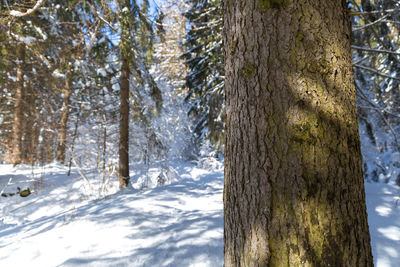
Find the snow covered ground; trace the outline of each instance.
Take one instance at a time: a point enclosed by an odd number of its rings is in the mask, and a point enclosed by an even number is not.
[[[365,183],[368,217],[375,267],[396,267],[400,266],[400,191],[398,187],[392,184],[374,183]]]
[[[15,192],[18,185],[22,190],[28,186],[36,192],[26,198],[17,196],[0,198],[0,266],[122,266],[223,266],[223,207],[222,203],[223,171],[221,163],[210,161],[198,166],[187,163],[177,163],[171,166],[177,177],[176,181],[168,185],[150,189],[128,189],[117,193],[117,181],[110,181],[107,185],[109,195],[99,199],[99,183],[92,182],[92,189],[74,170],[69,178],[66,174],[66,168],[60,165],[54,164],[42,169],[33,170],[27,166],[13,167],[9,165],[0,165],[0,190],[7,192]],[[396,186],[386,184],[366,183],[367,201],[375,265],[379,267],[400,266],[400,202],[396,203],[400,194]],[[138,187],[141,179],[132,173],[134,185]],[[89,177],[95,177],[94,173],[87,172]]]
[[[132,189],[117,193],[98,200],[85,200],[89,197],[82,192],[84,183],[77,173],[70,178],[65,175],[65,168],[55,165],[46,168],[45,188],[25,198],[15,197],[0,198],[0,266],[35,266],[39,267],[54,266],[222,266],[223,241],[222,189],[223,171],[219,163],[214,171],[208,171],[190,164],[177,164],[174,168],[180,177],[179,182],[153,189],[139,190]],[[13,186],[9,186],[6,191],[12,191],[24,178],[32,181],[30,168],[16,170],[9,166],[1,166],[0,173],[1,188],[13,177]]]

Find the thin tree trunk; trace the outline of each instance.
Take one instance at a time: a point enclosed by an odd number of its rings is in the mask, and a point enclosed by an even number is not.
[[[122,63],[120,89],[120,117],[119,154],[119,173],[120,187],[128,186],[129,180],[129,74],[130,76],[129,64],[126,58],[122,58]]]
[[[24,92],[24,72],[25,56],[26,52],[24,43],[20,43],[17,48],[17,57],[18,59],[17,68],[16,92],[14,98],[14,107],[13,130],[13,134],[11,143],[10,156],[10,162],[15,165],[22,163],[22,147],[23,125],[23,112],[24,104],[23,106]]]
[[[100,169],[101,155],[102,151],[101,150],[101,146],[100,142],[101,138],[100,134],[98,133],[97,139],[97,143],[96,141],[98,147],[97,152],[97,168],[99,173],[100,173]]]
[[[58,140],[58,145],[56,153],[56,157],[57,161],[63,163],[65,162],[66,140],[68,125],[69,111],[69,107],[71,91],[71,78],[69,74],[66,75],[65,86],[63,90],[62,89],[63,96],[64,94],[63,99],[62,114],[60,123],[59,127]]]
[[[35,144],[34,140],[35,136],[34,128],[36,119],[34,114],[35,110],[35,100],[33,92],[32,84],[27,80],[27,85],[25,88],[24,101],[25,111],[23,115],[24,120],[23,143],[23,161],[25,164],[29,164],[33,165],[35,160],[35,152],[34,150]]]
[[[350,44],[351,28],[345,0],[256,1],[229,0],[224,2],[225,16],[224,42],[225,46],[226,102],[227,119],[226,124],[224,208],[225,266],[373,266],[366,209],[359,140]]]
[[[40,125],[39,121],[40,115],[36,112],[34,111],[33,115],[35,119],[35,123],[33,129],[31,144],[32,150],[33,155],[32,156],[34,165],[40,161],[39,153],[40,155],[40,145],[39,141],[40,131]]]
[[[103,176],[106,168],[106,154],[107,150],[105,149],[107,149],[106,144],[107,146],[107,130],[106,125],[105,123],[107,122],[104,122],[103,131],[103,148],[102,165],[102,170]]]
[[[73,154],[75,142],[77,136],[78,130],[79,117],[78,117],[75,123],[75,124],[74,132],[72,137],[71,150]],[[72,162],[73,160],[71,155],[68,166],[68,174],[66,175],[70,176],[72,166]]]

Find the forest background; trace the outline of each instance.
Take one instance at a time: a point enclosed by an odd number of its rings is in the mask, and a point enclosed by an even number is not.
[[[108,168],[118,169],[120,134],[122,85],[128,88],[129,127],[128,141],[130,163],[151,164],[177,157],[193,159],[199,156],[200,147],[206,146],[218,157],[222,157],[224,134],[224,85],[222,34],[222,5],[220,1],[162,1],[158,3],[147,1],[45,1],[38,11],[23,17],[7,15],[11,8],[17,14],[33,7],[35,1],[2,1],[0,8],[2,13],[1,36],[1,75],[0,144],[1,162],[16,164],[24,163],[36,166],[42,166],[55,160],[68,165],[73,164],[73,154],[81,166],[96,166],[101,173]],[[398,35],[399,20],[398,1],[350,1],[353,27],[353,63],[356,81],[365,178],[372,181],[398,179],[398,168],[388,163],[388,158],[396,158],[399,146],[398,135],[399,120]],[[132,59],[128,65],[123,63],[122,56]]]

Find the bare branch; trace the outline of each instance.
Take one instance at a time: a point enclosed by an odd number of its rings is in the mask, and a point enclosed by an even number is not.
[[[380,116],[388,127],[392,134],[394,138],[395,143],[398,149],[399,147],[400,149],[400,145],[398,141],[397,136],[394,130],[394,129],[390,123],[386,118],[383,113],[388,113],[387,111],[383,110],[371,101],[369,99],[363,92],[356,82],[355,83],[356,91],[359,96],[369,104],[373,107],[373,108]]]
[[[117,32],[119,31],[113,27],[111,23],[102,17],[98,11],[95,11],[92,13],[102,21],[108,25],[112,31]]]
[[[399,52],[389,51],[391,50],[378,49],[365,47],[353,46],[355,45],[351,46],[353,50],[354,49],[364,51],[370,52],[381,53],[391,54],[396,55],[400,55],[400,53]]]
[[[398,24],[399,26],[400,22],[400,21],[389,20],[385,20],[382,22],[393,24]]]
[[[90,181],[86,175],[84,174],[83,169],[79,161],[76,157],[73,151],[69,145],[67,143],[66,146],[70,154],[72,160],[75,164],[77,168],[78,173],[80,174],[82,178],[86,181],[89,186],[89,187],[93,192],[93,187]]]
[[[363,69],[373,73],[377,75],[391,79],[398,80],[400,80],[400,78],[398,77],[391,76],[384,73],[378,71],[372,68],[365,66],[356,64],[352,65],[357,68]]]
[[[27,11],[23,13],[19,11],[13,10],[12,9],[9,13],[10,16],[15,17],[23,17],[31,14],[41,7],[45,2],[47,0],[38,0],[34,6],[33,8],[27,10]]]
[[[380,10],[378,10],[367,12],[353,11],[349,12],[349,15],[352,16],[364,16],[376,14],[389,14],[393,13],[398,12],[400,11],[400,8],[395,8],[397,9]]]
[[[134,8],[135,8],[138,14],[140,19],[145,25],[147,29],[147,30],[151,32],[152,30],[151,24],[148,21],[147,17],[143,14],[142,13],[139,7],[136,2],[137,1],[133,1]]]
[[[365,25],[364,25],[357,27],[356,27],[352,29],[353,33],[355,31],[363,30],[367,28],[377,24],[381,22],[385,22],[383,21],[390,15],[388,14],[387,14],[383,16],[377,20],[374,21]]]
[[[10,10],[10,8],[7,0],[3,0],[8,10]]]
[[[370,56],[368,56],[366,57],[361,59],[353,63],[353,65],[356,65],[361,63],[370,58]]]

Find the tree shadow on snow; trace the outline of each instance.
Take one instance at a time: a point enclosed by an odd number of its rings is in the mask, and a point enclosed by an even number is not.
[[[33,221],[10,227],[0,229],[0,238],[6,242],[0,243],[0,248],[6,246],[15,241],[12,237],[15,233],[21,232],[23,238],[32,237],[69,223],[68,218],[72,218],[72,221],[86,220],[93,222],[102,229],[106,229],[123,223],[128,232],[116,233],[128,242],[128,247],[121,254],[115,255],[114,245],[118,249],[118,244],[109,244],[110,253],[99,254],[94,246],[86,251],[80,251],[72,258],[65,260],[60,266],[188,266],[196,262],[203,263],[207,266],[223,266],[223,224],[222,195],[223,179],[221,174],[205,174],[198,176],[196,180],[190,179],[183,179],[176,183],[157,188],[140,191],[139,190],[123,191],[103,199],[91,201],[86,205],[49,216],[42,217]],[[210,206],[206,199],[210,197],[216,206]],[[129,240],[132,240],[132,247],[129,246]],[[84,242],[77,239],[76,242]],[[108,242],[105,238],[103,242]]]
[[[400,246],[400,203],[396,203],[394,196],[398,195],[398,190],[396,190],[389,185],[373,186],[366,184],[367,198],[366,197],[367,204],[368,218],[371,237],[374,260],[375,265],[380,266],[389,266],[394,263],[393,266],[400,262],[400,252],[398,249]]]

